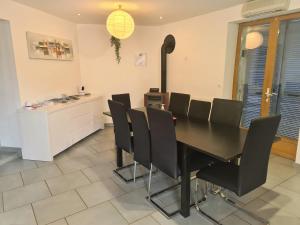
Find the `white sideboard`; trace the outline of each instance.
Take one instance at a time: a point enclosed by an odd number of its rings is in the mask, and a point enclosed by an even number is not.
[[[96,131],[104,128],[103,117],[102,115],[103,111],[103,98],[100,96],[92,96],[85,96],[76,101],[72,101],[64,104],[60,103],[39,108],[34,110],[22,109],[19,112],[22,141],[22,153],[23,159],[46,161],[52,161],[53,157],[84,138]]]

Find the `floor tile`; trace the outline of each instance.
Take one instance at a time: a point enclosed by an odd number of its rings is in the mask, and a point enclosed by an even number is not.
[[[231,215],[225,218],[221,221],[222,225],[252,225],[250,224],[249,223],[234,215]]]
[[[175,187],[151,199],[158,203],[161,207],[166,208],[164,207],[171,206],[167,211],[167,212],[171,212],[176,210],[180,207],[181,195],[181,186],[176,184],[179,182],[171,178],[166,178],[152,183],[151,188],[151,193],[155,193],[169,187],[175,186]],[[192,181],[191,186],[191,195],[193,202],[194,200],[194,193],[193,189],[195,186],[194,181]]]
[[[272,189],[280,184],[286,180],[286,178],[281,178],[277,176],[275,176],[269,173],[267,177],[267,181],[266,182],[263,186],[265,188],[270,190],[271,189]]]
[[[90,146],[82,145],[76,145],[72,147],[65,151],[66,156],[70,158],[82,157],[91,156],[96,153],[95,152],[92,148],[88,147]]]
[[[209,194],[207,200],[204,202],[200,204],[200,208],[206,213],[209,215],[213,216],[214,218],[215,219],[219,221],[223,219],[231,214],[237,210],[232,206],[224,201],[224,200],[219,197],[221,196],[216,196]]]
[[[109,150],[107,151],[106,151],[99,153],[97,153],[94,155],[95,156],[89,159],[93,162],[94,166],[95,165],[104,163],[115,162],[116,158],[116,154],[115,151]]]
[[[270,190],[263,187],[260,187],[256,189],[241,197],[240,197],[235,194],[231,192],[227,192],[229,196],[233,198],[235,200],[241,203],[246,204],[251,201],[252,201],[268,191]]]
[[[279,207],[277,207],[261,200],[260,199],[256,199],[245,206],[245,210],[246,209],[254,213],[254,214],[263,218],[271,223],[271,225],[281,225],[285,224],[292,225],[299,225],[300,223],[300,219],[287,213]],[[235,215],[251,224],[252,225],[261,225],[264,224],[260,222],[256,219],[241,211],[237,211]]]
[[[114,140],[104,140],[99,142],[98,142],[94,144],[90,145],[91,148],[97,152],[101,152],[109,150],[115,149],[116,147]],[[105,137],[102,138],[105,139]]]
[[[114,141],[115,139],[114,133],[112,128],[110,131],[109,129],[105,128],[105,129],[100,131],[93,134],[93,139],[97,140],[98,141],[105,141],[110,140]]]
[[[91,183],[89,181],[87,178],[81,171],[77,171],[77,172],[70,173],[65,175],[49,179],[46,180],[47,183],[52,194],[54,195],[74,189]]]
[[[56,163],[58,166],[65,174],[73,172],[93,166],[93,164],[89,159],[85,158],[64,158],[56,161]]]
[[[17,159],[20,158],[21,154],[21,149],[19,148],[3,147],[0,146],[0,165],[3,165],[9,162]]]
[[[38,167],[49,166],[54,164],[54,161],[35,161],[35,162]]]
[[[149,177],[148,176],[148,172],[146,172],[144,177],[136,180],[136,183],[130,182],[131,183],[126,183],[117,176],[118,175],[113,174],[112,178],[114,182],[116,182],[124,191],[129,192],[133,191],[137,189],[143,188],[146,190],[148,186],[148,181]],[[151,187],[152,192],[154,192],[162,189],[169,186],[170,184],[174,183],[174,179],[171,178],[167,176],[163,173],[161,172],[157,172],[159,173],[155,173],[152,177],[152,189]]]
[[[36,225],[30,205],[23,205],[32,202],[39,225],[71,225],[126,224],[130,223],[136,225],[194,225],[212,225],[211,222],[196,212],[195,208],[191,208],[191,215],[188,219],[178,215],[168,220],[151,206],[145,199],[148,181],[147,175],[135,183],[125,183],[112,172],[116,167],[115,157],[116,153],[113,127],[109,127],[104,130],[97,132],[55,157],[53,162],[30,161],[18,159],[0,167],[0,193],[4,191],[4,205],[9,208],[19,207],[3,213],[3,200],[0,196],[0,225]],[[299,219],[300,197],[300,170],[293,161],[272,155],[270,159],[267,181],[261,188],[241,198],[233,196],[250,210],[271,221],[272,225],[286,224],[291,225],[300,225]],[[203,203],[201,208],[209,214],[222,221],[223,225],[261,225],[261,223],[241,211],[237,211],[225,202],[212,196],[208,202]],[[156,200],[169,210],[177,209],[180,198],[180,190],[163,194]],[[152,193],[174,184],[174,180],[159,172],[152,177]],[[123,152],[124,165],[132,163],[132,156]],[[46,180],[48,186],[39,187],[29,186],[40,184],[42,180]],[[132,170],[125,170],[124,174],[132,177]],[[41,200],[35,200],[41,198],[44,192],[48,194]],[[48,188],[55,196],[50,197]],[[23,187],[23,179],[25,184],[31,184]],[[142,173],[143,169],[137,171]]]
[[[35,163],[32,161],[19,159],[15,159],[17,160],[12,161],[1,166],[0,167],[0,176],[10,175],[11,174],[18,173],[18,172],[26,170],[35,168],[37,167]]]
[[[293,167],[295,166],[295,162],[292,160],[288,159],[278,156],[274,155],[270,160],[270,162],[278,163],[288,166]]]
[[[152,216],[159,224],[164,225],[213,225],[213,223],[208,220],[201,215],[193,208],[191,208],[191,213],[189,217],[187,218],[182,217],[180,214],[175,215],[175,216],[170,219],[168,219],[159,212],[155,212]]]
[[[62,174],[61,172],[55,164],[47,166],[24,171],[21,173],[25,185],[28,184],[30,184],[42,181],[48,178],[54,177],[58,176]]]
[[[133,155],[130,154],[124,151],[122,152],[123,154],[123,163],[124,167],[126,165],[132,164],[134,162],[133,159]],[[112,151],[113,155],[112,155],[114,158],[115,159],[110,161],[114,163],[113,164],[116,168],[116,159],[115,161],[116,157],[115,158],[116,154],[116,149],[112,149],[114,150],[110,150],[111,153]],[[108,151],[102,152],[103,156],[105,152],[106,153],[108,154],[109,155],[107,152],[110,152]]]
[[[82,140],[75,145],[77,146],[87,146],[97,143],[97,142],[93,137],[93,135],[90,136]]]
[[[285,183],[280,184],[280,186],[295,192],[299,194],[300,194],[300,175],[296,175],[298,176],[295,176],[291,178],[284,182]]]
[[[7,191],[3,193],[4,211],[6,211],[25,205],[39,200],[44,199],[51,196],[50,192],[49,191],[45,182],[41,182],[39,183],[31,184],[26,186]]]
[[[281,208],[281,209],[290,214],[296,216],[300,216],[299,210],[300,208],[300,194],[294,192],[282,187],[276,187],[276,188],[259,197],[263,200],[271,204]]]
[[[0,212],[1,214],[4,210],[2,194],[0,194]]]
[[[106,180],[111,178],[113,175],[113,170],[115,169],[112,163],[103,163],[92,167],[87,168],[82,170],[85,175],[89,178],[89,180],[93,182]]]
[[[159,223],[154,220],[151,216],[148,216],[144,218],[140,220],[139,220],[136,222],[132,223],[132,225],[160,225]]]
[[[268,172],[270,175],[278,177],[283,179],[287,179],[297,174],[297,169],[294,167],[288,166],[283,164],[270,161],[269,165]]]
[[[37,221],[39,225],[43,225],[62,219],[67,216],[69,216],[80,211],[84,210],[86,207],[78,195],[75,191],[72,191],[57,195],[50,198],[40,201],[36,202],[32,204],[33,206]]]
[[[65,219],[60,219],[62,220],[59,220],[55,222],[48,224],[49,225],[68,225]]]
[[[33,208],[29,205],[19,208],[0,214],[0,225],[36,225],[36,223],[32,209]]]
[[[99,224],[108,225],[125,225],[129,224],[126,221],[109,202],[100,205],[83,211],[74,215],[67,217],[67,221],[69,225],[101,225]]]
[[[137,190],[129,193],[119,197],[112,200],[111,201],[113,204],[128,222],[131,223],[148,215],[150,215],[153,211],[153,207],[147,202],[145,198],[147,194],[147,192],[143,189],[139,189]]]
[[[6,191],[22,186],[23,186],[22,178],[21,177],[19,173],[15,174],[2,177],[0,177],[0,193]]]
[[[107,180],[107,181],[93,183],[93,184],[82,187],[77,189],[79,194],[87,205],[89,207],[96,205],[103,202],[124,194],[124,191],[116,184],[111,180]]]
[[[120,178],[117,175],[113,174],[112,179],[112,180],[126,192],[131,192],[136,190],[142,188],[146,189],[147,188],[148,178],[143,178],[136,180],[136,183],[132,182],[128,183],[126,183]]]

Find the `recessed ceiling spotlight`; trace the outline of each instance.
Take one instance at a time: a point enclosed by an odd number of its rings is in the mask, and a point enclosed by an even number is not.
[[[163,18],[163,16],[160,16],[159,19],[162,20]]]
[[[77,13],[77,16],[81,16],[81,14],[79,13]]]

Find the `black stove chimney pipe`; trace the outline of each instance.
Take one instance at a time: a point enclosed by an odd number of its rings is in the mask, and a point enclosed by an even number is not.
[[[174,51],[176,43],[175,39],[173,35],[170,34],[165,37],[164,42],[161,48],[161,91],[162,93],[166,93],[167,83],[167,54],[171,54]]]

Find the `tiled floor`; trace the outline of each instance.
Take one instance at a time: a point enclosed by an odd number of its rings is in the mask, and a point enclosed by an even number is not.
[[[64,152],[55,158],[54,162],[36,162],[18,159],[0,166],[0,225],[126,225],[130,224],[135,225],[211,225],[212,223],[201,216],[192,208],[190,217],[186,219],[178,215],[169,220],[156,211],[145,199],[146,193],[146,180],[140,180],[135,184],[125,184],[112,173],[115,163],[114,140],[112,128],[107,128],[103,131],[98,132]],[[300,225],[300,169],[290,161],[276,156],[271,156],[268,179],[264,186],[242,198],[238,198],[232,194],[243,206],[270,221],[272,225]],[[259,225],[260,223],[242,212],[238,211],[215,196],[209,196],[209,201],[202,204],[202,209],[221,221],[225,225]],[[153,178],[153,190],[156,191],[175,182],[161,173],[157,173]],[[174,199],[178,199],[177,192],[166,193],[157,200],[162,204],[170,209],[178,206]],[[129,157],[125,155],[126,161],[130,161]]]

